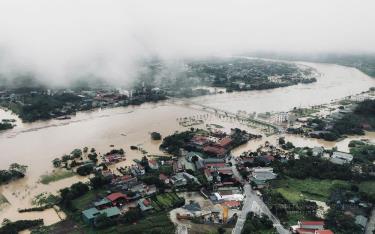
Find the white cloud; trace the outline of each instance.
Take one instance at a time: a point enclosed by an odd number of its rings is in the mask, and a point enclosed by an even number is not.
[[[0,68],[8,70],[28,69],[37,73],[40,78],[52,83],[64,83],[80,74],[93,73],[116,82],[122,82],[130,80],[136,70],[136,64],[139,59],[154,55],[169,59],[174,58],[204,56],[216,54],[230,54],[258,50],[302,52],[322,52],[329,51],[346,52],[350,51],[375,52],[375,33],[373,29],[375,22],[375,2],[371,0],[272,0],[238,0],[234,1],[210,0],[160,0],[154,1],[139,0],[133,1],[121,0],[0,0],[0,50],[4,50],[0,57],[2,61]]]

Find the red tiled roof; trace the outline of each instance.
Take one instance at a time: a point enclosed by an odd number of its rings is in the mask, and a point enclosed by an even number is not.
[[[330,230],[317,230],[316,229],[315,234],[335,234]]]
[[[157,165],[157,162],[154,160],[148,160],[149,165],[150,164]]]
[[[222,174],[233,174],[233,171],[230,169],[222,169],[220,170],[219,168],[218,172]]]
[[[309,229],[297,228],[296,231],[298,234],[315,234],[315,230],[313,229]]]
[[[270,161],[273,161],[275,159],[274,156],[268,155],[264,157]]]
[[[205,164],[206,169],[208,167],[217,167],[218,168],[226,166],[225,165],[225,163],[207,163],[209,164]]]
[[[232,143],[232,139],[228,137],[226,137],[222,139],[217,142],[218,145],[222,147],[226,147],[230,145]]]
[[[193,137],[191,141],[196,144],[198,144],[203,145],[209,142],[209,139],[208,138],[204,136],[197,135]]]
[[[143,202],[143,203],[146,207],[150,205],[151,203],[152,202],[148,199],[144,199]]]
[[[221,147],[213,146],[205,146],[203,150],[204,152],[209,153],[215,154],[220,156],[225,154],[226,153],[226,149],[225,149]]]
[[[229,207],[236,207],[240,206],[240,202],[238,201],[225,201],[223,204]]]
[[[127,196],[126,195],[119,192],[115,192],[117,193],[113,193],[107,196],[107,199],[113,202],[114,201],[115,201],[120,198],[128,199],[127,198]]]
[[[303,225],[323,225],[324,227],[324,221],[300,221],[300,224]]]

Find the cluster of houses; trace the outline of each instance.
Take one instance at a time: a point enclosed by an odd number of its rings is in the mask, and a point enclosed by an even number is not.
[[[218,130],[209,132],[211,133],[208,136],[204,135],[196,135],[187,143],[185,148],[191,151],[195,151],[203,153],[211,157],[223,158],[229,155],[230,150],[239,145],[245,143],[251,139],[262,137],[259,135],[254,135],[246,132],[236,128],[231,130],[231,133],[228,135],[224,132]]]
[[[348,192],[338,190],[332,192],[329,198],[328,203],[330,205],[334,205],[338,209],[344,212],[348,217],[352,217],[355,221],[355,224],[359,225],[363,231],[366,227],[368,222],[368,217],[372,209],[373,204],[369,202],[362,199],[358,194],[354,194],[348,191]]]
[[[115,153],[108,153],[110,154],[105,154],[102,158],[104,163],[108,165],[110,165],[118,163],[122,161],[126,161],[125,154]]]
[[[234,174],[234,172],[232,167],[228,162],[227,164],[227,159],[219,158],[198,158],[198,160],[194,162],[197,169],[197,170],[204,174],[204,175],[208,182],[215,184],[215,186],[219,187],[226,186],[232,186],[238,184],[239,182],[237,178]]]
[[[209,155],[219,157],[225,157],[229,151],[231,146],[232,140],[230,137],[226,137],[226,136],[220,139],[219,137],[223,135],[221,134],[214,135],[216,136],[211,136],[195,135],[190,141],[187,145],[187,147],[195,149],[198,151],[203,152]]]
[[[105,214],[109,218],[114,218],[122,214],[127,212],[131,208],[139,207],[142,211],[146,211],[152,209],[151,203],[148,197],[157,192],[157,189],[155,185],[147,185],[138,180],[136,176],[128,175],[119,176],[107,171],[108,172],[102,175],[108,177],[112,180],[110,184],[111,191],[117,191],[108,194],[104,197],[94,202],[93,203],[93,207],[82,211],[82,216],[84,221],[89,224],[94,224],[95,219],[98,215]]]

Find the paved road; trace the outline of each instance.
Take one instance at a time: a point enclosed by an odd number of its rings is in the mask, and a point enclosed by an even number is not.
[[[232,234],[241,234],[247,215],[250,211],[259,214],[264,214],[268,216],[273,223],[273,225],[276,229],[278,233],[283,234],[289,234],[290,232],[282,226],[278,218],[273,215],[267,206],[259,196],[252,189],[249,183],[244,181],[240,176],[235,166],[235,161],[233,156],[231,160],[233,166],[232,166],[235,176],[239,177],[239,180],[245,183],[244,188],[245,201],[241,212],[238,217],[237,222],[233,230],[232,229]]]
[[[260,215],[260,214],[264,214],[268,216],[273,223],[273,225],[276,229],[278,233],[283,234],[289,234],[290,232],[282,226],[278,218],[273,215],[267,206],[252,189],[249,183],[244,184],[244,193],[246,197],[244,203],[242,210],[239,216],[235,227],[232,231],[232,234],[240,234],[243,228],[246,218],[246,217],[249,212],[253,212]]]
[[[373,232],[375,229],[375,207],[372,211],[367,224],[365,234],[373,234]]]
[[[176,230],[176,234],[188,234],[188,228],[184,225],[180,225],[182,224],[178,225]]]

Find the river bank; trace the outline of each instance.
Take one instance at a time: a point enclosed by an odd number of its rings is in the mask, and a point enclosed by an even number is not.
[[[163,136],[169,135],[176,131],[181,131],[189,128],[179,124],[181,118],[203,115],[208,115],[204,110],[192,109],[188,106],[175,105],[167,102],[149,103],[134,107],[126,107],[80,112],[71,119],[61,120],[38,121],[33,123],[23,123],[9,112],[1,111],[0,117],[16,119],[17,126],[13,129],[0,133],[0,148],[2,152],[2,167],[6,167],[11,163],[15,162],[29,166],[26,177],[22,179],[0,187],[0,192],[8,201],[10,205],[4,207],[0,213],[0,220],[7,218],[12,220],[23,219],[30,219],[34,217],[49,219],[48,224],[59,221],[58,217],[51,215],[50,211],[26,213],[19,214],[16,209],[31,207],[31,198],[42,192],[49,192],[53,193],[78,181],[84,180],[83,177],[76,176],[43,185],[38,182],[42,174],[50,173],[53,169],[51,161],[55,158],[71,152],[74,148],[93,147],[103,154],[111,149],[110,145],[125,149],[127,161],[122,162],[117,166],[124,166],[132,164],[133,159],[139,159],[143,154],[139,151],[130,151],[130,145],[140,146],[151,154],[163,154],[159,149],[160,141],[152,141],[149,134],[154,131],[159,132]],[[296,106],[307,107],[313,105],[328,103],[333,100],[364,91],[375,84],[374,80],[355,69],[333,65],[308,63],[309,66],[315,66],[322,75],[315,84],[299,85],[271,90],[242,92],[236,93],[211,95],[192,99],[196,102],[235,112],[242,110],[249,112],[287,111]],[[340,142],[329,142],[289,135],[285,135],[286,139],[297,146],[322,146],[329,148],[336,146],[343,151],[348,151],[347,144],[351,139],[364,138],[375,139],[375,133],[368,133],[364,136],[350,137]],[[205,128],[207,124],[218,124],[223,126],[226,131],[235,126],[253,133],[260,133],[258,130],[230,118],[209,114],[203,123],[193,126],[197,128]],[[266,140],[274,143],[280,135],[275,135],[250,142],[234,150],[232,154],[237,155],[246,150],[254,150]]]

